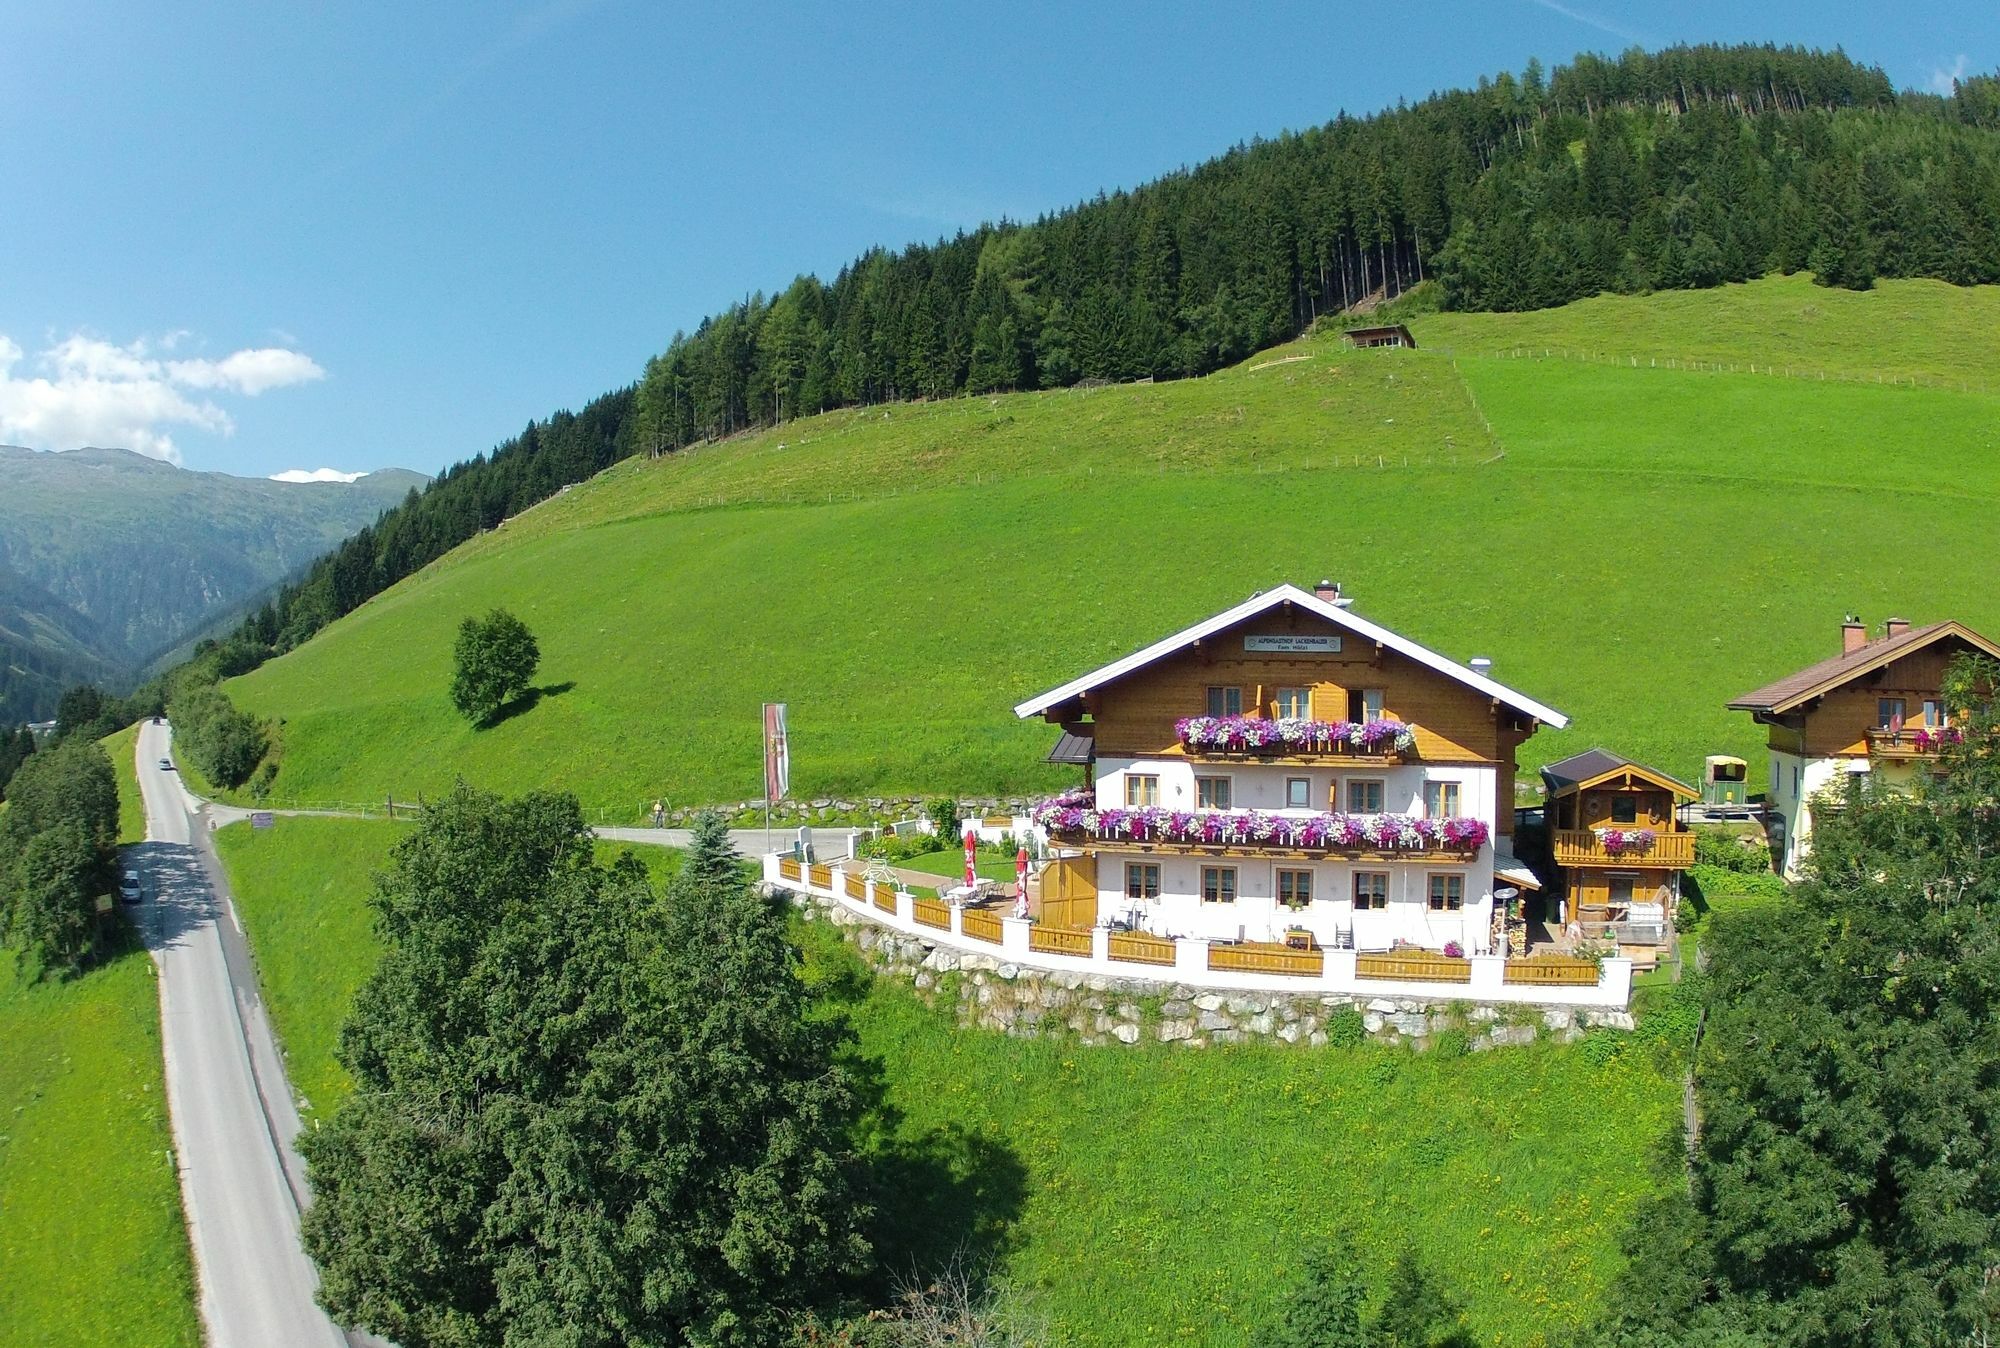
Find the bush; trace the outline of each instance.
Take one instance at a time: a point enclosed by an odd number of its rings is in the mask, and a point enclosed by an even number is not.
[[[1752,840],[1722,829],[1702,828],[1695,830],[1694,863],[1725,871],[1748,874],[1772,872],[1768,849]]]
[[[99,932],[96,901],[110,892],[114,878],[118,809],[116,780],[109,758],[94,742],[73,738],[52,749],[34,754],[18,771],[11,785],[8,809],[0,817],[0,936],[27,953],[43,976],[74,974],[90,962]]]
[[[176,694],[168,711],[174,727],[175,743],[211,782],[226,788],[237,788],[248,780],[268,747],[262,729],[254,719],[236,708],[218,686],[199,684]]]
[[[1351,1046],[1359,1044],[1367,1036],[1363,1013],[1356,1007],[1348,1006],[1336,1009],[1327,1017],[1325,1028],[1329,1044],[1337,1046]]]
[[[941,840],[962,842],[961,817],[958,801],[947,798],[942,798],[931,802],[927,809],[927,816],[934,828],[937,838]]]
[[[507,610],[496,608],[483,618],[467,617],[461,624],[454,649],[454,669],[449,692],[454,706],[475,726],[491,725],[505,706],[526,693],[539,664],[539,647],[530,630]]]

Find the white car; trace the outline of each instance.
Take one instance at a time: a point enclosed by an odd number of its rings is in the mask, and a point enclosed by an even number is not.
[[[174,765],[171,759],[165,758],[159,759],[159,768],[163,771],[174,771]]]
[[[141,901],[143,893],[140,881],[135,871],[128,869],[123,872],[119,888],[119,897],[122,902],[129,904],[135,904]]]

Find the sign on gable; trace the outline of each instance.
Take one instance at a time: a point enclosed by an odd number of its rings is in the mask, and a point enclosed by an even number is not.
[[[1244,650],[1252,652],[1305,653],[1339,653],[1342,648],[1342,637],[1335,634],[1253,634],[1244,636]]]

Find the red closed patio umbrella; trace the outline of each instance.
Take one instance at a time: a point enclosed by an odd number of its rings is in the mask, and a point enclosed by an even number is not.
[[[1027,847],[1021,846],[1017,854],[1017,898],[1025,900],[1027,896],[1029,869],[1029,857]]]
[[[964,835],[965,857],[964,884],[969,891],[977,882],[976,859],[977,831],[974,827],[968,826]]]

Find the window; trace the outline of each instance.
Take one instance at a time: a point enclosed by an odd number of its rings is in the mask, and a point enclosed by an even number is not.
[[[1225,776],[1205,776],[1195,778],[1197,807],[1204,809],[1226,810],[1232,808],[1232,780]]]
[[[1439,782],[1424,783],[1424,804],[1426,817],[1433,819],[1457,818],[1461,812],[1461,785],[1456,782]]]
[[[1429,882],[1428,905],[1432,911],[1458,911],[1463,909],[1464,889],[1464,876],[1456,874],[1433,874],[1428,877]]]
[[[1289,907],[1302,907],[1311,902],[1313,897],[1312,872],[1308,870],[1279,869],[1276,873],[1278,896],[1280,902]]]
[[[1905,701],[1901,698],[1885,698],[1878,698],[1878,726],[1883,729],[1901,729],[1905,716]]]
[[[1211,717],[1233,717],[1242,715],[1242,689],[1238,687],[1224,687],[1216,686],[1207,688],[1207,714]]]
[[[1944,705],[1941,701],[1928,699],[1923,702],[1923,723],[1926,727],[1934,729],[1944,727],[1948,722],[1948,716]]]
[[[1628,909],[1634,900],[1636,876],[1629,873],[1609,873],[1607,877],[1608,905]]]
[[[1635,824],[1637,820],[1637,797],[1630,793],[1621,792],[1612,796],[1610,816],[1613,824]]]
[[[1311,689],[1294,687],[1276,689],[1276,714],[1279,719],[1311,719]]]
[[[1350,779],[1347,784],[1348,812],[1356,814],[1380,813],[1384,810],[1385,784],[1381,779]]]
[[[1384,689],[1363,689],[1350,692],[1348,720],[1365,722],[1383,718],[1386,700]]]
[[[1148,900],[1159,898],[1161,889],[1160,866],[1156,863],[1126,863],[1126,894],[1129,899]]]
[[[1285,809],[1311,809],[1311,788],[1310,779],[1303,777],[1289,777],[1285,783]]]
[[[1156,807],[1159,803],[1159,780],[1156,774],[1127,774],[1125,778],[1125,803],[1127,807]]]
[[[1373,872],[1357,872],[1353,878],[1354,908],[1358,911],[1386,909],[1389,877],[1387,873]]]
[[[1237,890],[1237,870],[1233,867],[1215,867],[1203,866],[1201,870],[1202,903],[1235,903]]]

